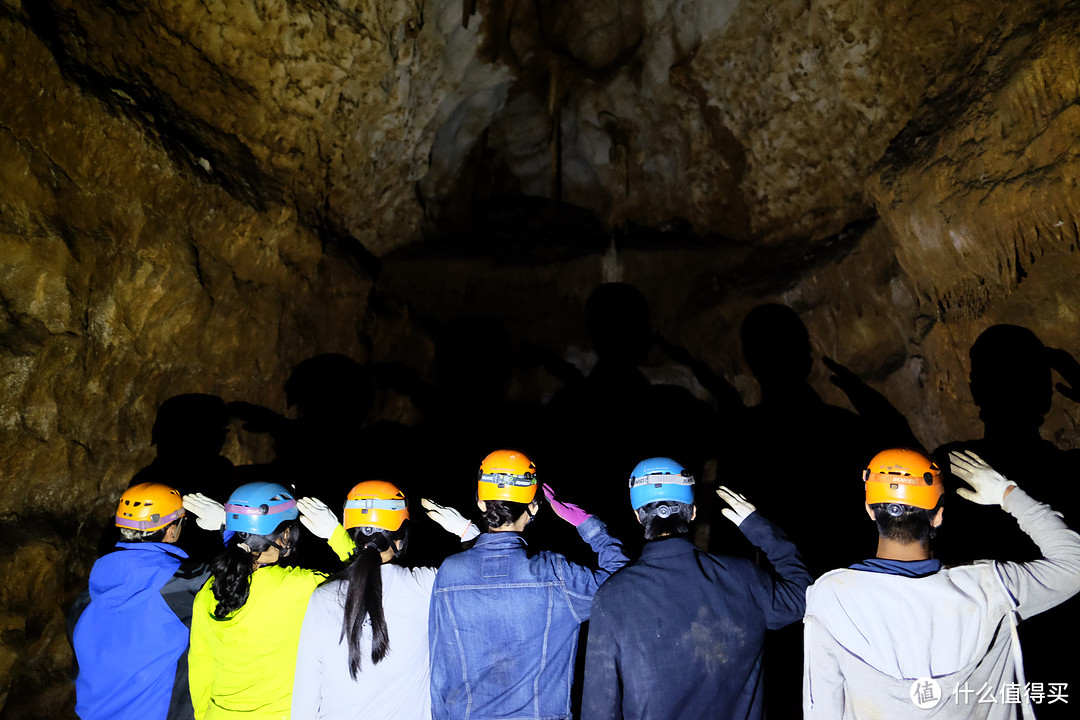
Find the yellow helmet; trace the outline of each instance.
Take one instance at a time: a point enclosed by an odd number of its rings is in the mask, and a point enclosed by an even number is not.
[[[348,494],[344,509],[343,528],[366,527],[384,529],[392,532],[398,530],[409,515],[405,496],[393,483],[380,480],[372,480],[359,483]]]
[[[180,493],[171,487],[160,483],[141,483],[127,489],[121,496],[115,516],[115,526],[123,528],[142,531],[153,531],[164,527],[185,514]]]
[[[866,502],[870,504],[885,503],[896,503],[930,510],[935,508],[944,492],[940,468],[929,458],[918,451],[906,449],[889,449],[877,453],[863,472],[863,479],[865,484]]]
[[[536,468],[532,461],[522,452],[511,450],[498,450],[491,453],[482,461],[478,475],[477,498],[481,500],[494,500],[515,502],[529,504],[535,499],[537,488]]]

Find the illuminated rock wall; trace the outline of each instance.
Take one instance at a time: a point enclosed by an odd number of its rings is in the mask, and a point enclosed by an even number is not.
[[[982,431],[967,386],[969,346],[984,328],[1002,321],[1026,325],[1047,344],[1080,354],[1077,231],[1079,12],[1069,3],[702,0],[568,3],[551,0],[398,1],[228,0],[87,3],[70,0],[0,0],[0,509],[4,588],[0,590],[0,708],[10,717],[55,717],[72,707],[62,607],[80,589],[119,489],[154,456],[148,434],[159,404],[173,394],[203,392],[284,410],[282,384],[294,364],[317,353],[342,352],[362,361],[402,361],[430,376],[433,331],[455,315],[481,312],[507,321],[514,342],[538,345],[576,361],[589,354],[579,309],[595,284],[616,278],[637,284],[651,302],[655,328],[729,380],[751,404],[758,391],[740,356],[738,325],[754,305],[780,300],[800,311],[816,352],[843,362],[892,401],[928,448]],[[1065,449],[1078,446],[1076,405],[1057,396],[1042,433]],[[654,350],[648,372],[706,394],[683,365]],[[559,383],[534,367],[512,389],[522,400],[544,399]],[[227,448],[235,463],[267,458],[268,448],[240,435]],[[380,400],[388,419],[411,420],[416,414],[400,396]],[[811,380],[830,402],[845,403],[818,361]]]

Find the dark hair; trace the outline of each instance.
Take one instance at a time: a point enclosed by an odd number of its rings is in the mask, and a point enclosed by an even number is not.
[[[944,497],[942,497],[933,509],[925,509],[898,503],[876,503],[869,505],[873,512],[878,531],[880,537],[900,543],[908,544],[915,543],[926,543],[936,535],[936,528],[932,527],[932,520],[943,505]]]
[[[345,591],[343,624],[339,641],[347,639],[350,676],[355,680],[361,667],[361,641],[365,619],[370,619],[372,637],[371,642],[371,659],[373,664],[379,663],[389,651],[389,639],[382,600],[381,553],[392,547],[392,542],[401,541],[401,550],[395,555],[402,553],[407,544],[408,526],[407,521],[395,532],[362,527],[355,527],[348,530],[357,548],[349,565],[328,581],[340,580]]]
[[[526,503],[498,500],[485,500],[486,509],[483,513],[482,519],[488,529],[497,528],[515,521],[528,511],[531,503]],[[542,494],[538,491],[536,496],[532,502],[538,505],[542,504]]]
[[[256,535],[237,531],[227,542],[225,551],[214,559],[211,565],[211,573],[213,577],[212,591],[217,602],[214,612],[215,619],[221,620],[245,604],[249,594],[251,577],[256,559],[265,551],[276,544],[278,539],[291,528],[288,540],[281,551],[280,558],[286,557],[295,549],[300,530],[300,522],[296,519],[283,521],[270,535]]]
[[[668,535],[685,535],[689,533],[689,528],[693,515],[694,505],[670,500],[661,500],[648,503],[637,510],[638,517],[644,527],[646,540],[653,540]]]

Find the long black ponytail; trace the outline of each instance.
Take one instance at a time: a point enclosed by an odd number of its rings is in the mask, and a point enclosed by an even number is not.
[[[369,618],[371,629],[371,660],[373,664],[379,663],[389,653],[390,643],[382,599],[381,553],[389,549],[394,549],[396,558],[403,551],[407,538],[407,524],[395,531],[378,530],[373,528],[357,527],[347,530],[358,548],[349,566],[332,578],[341,581],[344,594],[344,614],[340,640],[347,639],[350,676],[356,680],[362,664],[361,641],[365,620]]]
[[[249,596],[251,578],[257,558],[265,551],[276,545],[281,549],[280,557],[284,558],[292,552],[299,536],[300,524],[297,519],[282,522],[271,535],[256,535],[237,531],[226,544],[225,551],[216,557],[210,565],[214,581],[211,588],[217,604],[214,610],[215,619],[222,620],[245,604]],[[278,541],[291,527],[288,541],[283,547]]]

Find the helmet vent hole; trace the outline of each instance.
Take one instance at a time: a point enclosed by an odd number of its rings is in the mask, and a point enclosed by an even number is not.
[[[924,480],[928,486],[933,485],[933,476],[929,471],[923,474]]]
[[[899,489],[899,485],[896,483],[890,483],[890,488],[891,490],[895,490]]]

